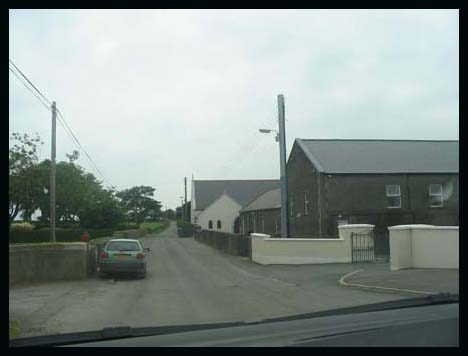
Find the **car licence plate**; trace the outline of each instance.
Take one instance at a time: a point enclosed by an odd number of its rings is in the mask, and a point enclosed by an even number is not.
[[[130,256],[126,255],[116,255],[114,256],[118,259],[126,259]]]

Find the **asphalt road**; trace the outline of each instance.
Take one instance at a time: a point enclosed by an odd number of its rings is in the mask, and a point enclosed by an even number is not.
[[[340,285],[338,280],[344,275],[360,268],[357,264],[312,265],[288,266],[262,266],[241,257],[226,255],[191,238],[177,238],[175,223],[157,236],[142,239],[143,245],[152,249],[148,256],[147,279],[117,278],[102,279],[96,277],[81,281],[47,283],[9,288],[9,304],[10,318],[19,322],[20,336],[26,336],[94,330],[112,326],[146,326],[187,324],[247,320],[303,313],[405,298],[413,295],[359,290]]]

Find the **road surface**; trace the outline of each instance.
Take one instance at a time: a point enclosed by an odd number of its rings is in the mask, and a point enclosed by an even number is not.
[[[341,286],[338,281],[342,276],[361,267],[355,264],[276,266],[262,266],[241,257],[224,254],[191,238],[177,238],[175,223],[157,236],[142,239],[144,247],[149,247],[146,279],[119,278],[102,279],[95,277],[82,281],[45,283],[9,288],[9,299],[10,319],[19,322],[20,336],[26,336],[94,330],[112,326],[153,326],[248,320],[289,315],[404,298],[411,295],[372,292]]]

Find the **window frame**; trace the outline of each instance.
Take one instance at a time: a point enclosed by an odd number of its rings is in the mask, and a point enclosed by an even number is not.
[[[428,190],[430,201],[429,207],[432,208],[440,208],[444,206],[443,185],[439,183],[432,183],[428,185]],[[433,197],[434,196],[440,196],[440,205],[435,205],[431,204],[431,197]],[[431,194],[431,186],[439,186],[440,188],[440,194]]]
[[[309,215],[309,203],[310,203],[307,196],[307,192],[304,192],[304,215],[307,216]]]
[[[222,227],[222,224],[220,219],[218,219],[217,222],[217,228],[219,231]]]
[[[294,217],[293,211],[294,201],[293,203],[293,199],[291,196],[290,201],[290,205],[289,203],[290,207],[290,217]]]
[[[213,221],[211,220],[209,220],[208,224],[208,228],[209,230],[213,230]]]
[[[387,208],[392,209],[396,209],[401,208],[402,204],[401,193],[401,186],[398,184],[387,184],[386,187]],[[399,199],[399,205],[397,206],[389,206],[388,201],[389,203],[388,198],[391,197],[398,197]],[[398,194],[389,194],[388,187],[398,187]]]

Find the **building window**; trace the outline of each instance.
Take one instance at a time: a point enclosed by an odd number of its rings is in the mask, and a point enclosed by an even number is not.
[[[290,198],[290,216],[293,217],[293,198]]]
[[[275,233],[278,233],[279,231],[279,226],[277,218],[275,221]]]
[[[262,214],[261,218],[262,224],[262,233],[265,233],[265,226],[264,221],[264,217]]]
[[[217,220],[217,229],[221,229],[221,221],[219,220]]]
[[[256,218],[254,213],[252,213],[253,223],[253,231],[255,234],[256,230]]]
[[[307,195],[307,193],[304,193],[304,213],[305,215],[309,215],[309,203]]]
[[[430,207],[442,207],[443,205],[443,194],[442,185],[440,184],[430,184],[429,187],[429,197]]]
[[[242,218],[242,235],[245,235],[245,214]]]
[[[213,229],[213,224],[212,220],[209,220],[208,227],[209,229]]]
[[[401,208],[401,198],[400,185],[387,185],[386,187],[387,207],[390,208]]]

